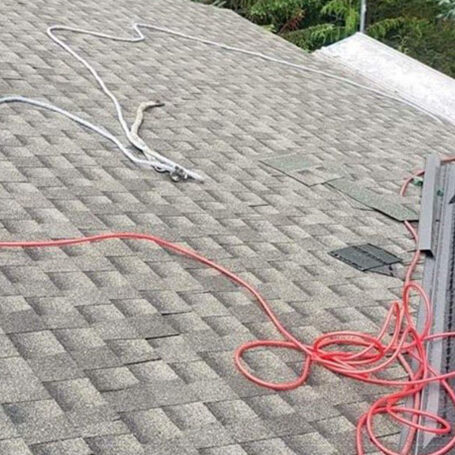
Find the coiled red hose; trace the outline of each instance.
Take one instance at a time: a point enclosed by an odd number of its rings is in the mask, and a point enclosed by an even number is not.
[[[358,455],[364,455],[364,435],[383,453],[389,455],[409,455],[417,430],[442,435],[453,433],[451,423],[437,415],[420,410],[421,391],[430,384],[438,384],[444,389],[455,407],[455,394],[446,380],[455,377],[455,372],[440,374],[429,365],[425,345],[432,340],[455,336],[455,332],[430,334],[432,323],[431,302],[422,287],[411,279],[420,258],[420,252],[416,250],[406,274],[402,290],[401,300],[392,302],[382,326],[376,335],[353,331],[330,332],[320,336],[310,345],[302,343],[283,326],[269,305],[257,290],[232,272],[191,250],[152,235],[128,232],[120,232],[95,235],[87,237],[57,240],[0,242],[0,248],[15,247],[26,248],[59,247],[113,239],[127,239],[146,240],[200,262],[216,270],[248,291],[256,300],[283,338],[282,340],[258,340],[245,343],[236,350],[234,359],[237,367],[244,376],[257,385],[279,391],[295,389],[306,382],[313,364],[319,364],[332,371],[362,382],[394,388],[395,390],[374,402],[366,413],[361,416],[357,424],[356,441]],[[302,353],[304,358],[301,372],[295,380],[281,383],[269,382],[255,376],[243,363],[242,355],[251,348],[290,348]],[[375,416],[383,414],[409,428],[407,439],[401,451],[397,452],[385,447],[375,434],[373,426]],[[412,293],[419,295],[426,309],[426,318],[423,330],[419,333],[412,319],[410,308],[410,297]],[[398,362],[404,369],[408,378],[400,380],[383,380],[376,375]],[[443,447],[429,455],[443,455],[455,446],[455,435]],[[419,171],[404,182],[400,194],[404,195],[408,186],[414,177],[423,175],[424,171]],[[418,235],[411,223],[405,222],[406,227],[417,243]],[[413,402],[410,408],[399,404],[410,397]],[[336,346],[352,347],[352,350],[336,350]],[[423,420],[433,420],[433,426],[423,425]],[[411,367],[409,358],[418,366]]]

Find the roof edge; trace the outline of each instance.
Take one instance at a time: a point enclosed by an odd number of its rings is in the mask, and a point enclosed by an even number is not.
[[[360,75],[391,92],[422,107],[432,113],[455,124],[455,79],[434,69],[423,63],[390,47],[383,43],[362,33],[357,33],[345,39],[316,51],[313,55],[332,59],[353,70]]]

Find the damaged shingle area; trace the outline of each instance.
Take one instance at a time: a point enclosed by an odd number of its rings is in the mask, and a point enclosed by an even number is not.
[[[361,186],[351,180],[345,179],[336,179],[328,182],[328,185],[342,192],[353,199],[386,215],[398,221],[417,221],[419,217],[417,212],[405,206],[396,195],[386,197],[378,194],[367,188]]]
[[[400,258],[379,247],[369,244],[357,245],[331,251],[329,254],[359,270],[393,275],[392,265],[402,262]]]
[[[289,176],[297,181],[309,186],[316,185],[338,179],[345,174],[345,171],[339,163],[321,163],[310,158],[304,153],[300,152],[284,155],[280,155],[276,157],[261,159],[262,163]]]
[[[117,231],[147,232],[194,249],[233,271],[260,290],[289,329],[308,343],[326,330],[373,330],[384,311],[384,301],[395,298],[398,279],[364,274],[331,258],[328,252],[351,245],[383,245],[406,262],[413,247],[400,223],[375,211],[360,210],[349,197],[324,182],[346,176],[360,187],[377,188],[380,195],[392,195],[411,169],[419,168],[430,150],[442,156],[455,144],[455,130],[436,123],[410,108],[337,81],[148,30],[146,41],[136,45],[64,33],[60,35],[94,65],[122,104],[129,125],[140,103],[160,98],[166,106],[146,113],[142,133],[151,148],[208,177],[204,185],[189,182],[173,183],[163,175],[135,167],[107,142],[55,114],[17,105],[0,106],[0,240],[39,240]],[[286,393],[274,393],[249,382],[234,369],[233,354],[239,344],[254,339],[277,339],[276,331],[252,301],[234,285],[202,265],[142,242],[118,240],[63,248],[0,251],[0,455],[353,455],[355,423],[376,392],[316,367],[307,385]],[[32,1],[2,0],[0,4],[0,94],[17,93],[58,104],[108,129],[124,141],[113,107],[88,72],[46,37],[46,28],[54,22],[124,36],[135,19],[354,78],[332,62],[310,55],[230,12],[185,0],[73,0],[36,0]],[[258,351],[245,356],[256,373],[271,380],[288,380],[301,370],[302,358],[297,352]],[[393,430],[384,425],[383,433],[393,443]]]

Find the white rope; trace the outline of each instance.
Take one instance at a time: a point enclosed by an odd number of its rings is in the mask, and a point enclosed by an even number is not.
[[[0,104],[17,102],[31,105],[46,109],[60,114],[93,131],[99,134],[115,144],[128,158],[136,164],[142,167],[151,168],[157,167],[172,173],[175,170],[173,166],[170,166],[157,161],[139,159],[132,153],[111,133],[105,129],[94,124],[61,108],[51,104],[30,98],[19,96],[9,96],[0,98]]]
[[[77,60],[92,74],[102,90],[111,100],[114,105],[119,122],[129,143],[144,154],[147,159],[139,159],[130,151],[110,132],[61,108],[48,103],[20,96],[7,96],[0,99],[0,105],[4,103],[19,102],[29,104],[56,112],[94,131],[112,142],[132,161],[139,166],[153,168],[158,171],[168,171],[175,180],[190,178],[200,181],[204,181],[199,174],[182,167],[159,153],[151,150],[139,135],[138,131],[143,120],[143,112],[149,107],[155,105],[154,101],[143,103],[138,108],[136,120],[130,129],[124,117],[122,108],[116,97],[109,89],[93,66],[61,39],[56,36],[54,32],[63,31],[87,35],[109,40],[133,43],[144,41],[145,37],[139,28],[145,28],[230,51],[239,53],[296,69],[333,79],[367,91],[376,95],[408,105],[426,114],[441,124],[442,120],[421,106],[413,102],[358,83],[350,79],[327,72],[273,57],[259,52],[248,50],[193,36],[169,29],[153,25],[138,23],[134,23],[132,27],[135,33],[133,37],[122,37],[89,30],[60,25],[55,25],[48,28],[47,33],[50,38]]]
[[[314,69],[305,65],[293,63],[286,60],[280,59],[258,52],[236,47],[213,41],[189,35],[176,31],[170,29],[157,26],[139,23],[136,23],[132,26],[143,39],[144,35],[140,32],[139,27],[146,28],[162,32],[167,34],[194,41],[226,50],[240,53],[290,67],[307,72],[324,76],[370,92],[379,96],[400,102],[414,108],[419,111],[428,115],[439,123],[444,123],[441,119],[420,105],[411,101],[395,95],[388,94],[382,91],[356,82],[346,77],[339,76],[335,74],[321,70]]]
[[[138,106],[136,114],[136,118],[130,129],[130,133],[133,139],[138,142],[142,141],[143,142],[139,135],[139,130],[143,122],[144,118],[144,112],[151,108],[164,106],[164,104],[158,101],[151,101],[147,102],[143,102]],[[152,159],[153,157],[153,153],[145,143],[144,143],[143,153],[148,157]]]

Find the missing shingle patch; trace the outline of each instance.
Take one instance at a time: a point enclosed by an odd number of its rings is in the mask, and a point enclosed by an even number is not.
[[[339,179],[345,173],[341,171],[341,167],[339,164],[330,166],[324,165],[324,166],[301,153],[295,153],[293,154],[285,155],[259,160],[264,164],[283,173],[308,186],[318,185],[335,179]]]
[[[302,155],[302,153],[295,153],[293,154],[285,155],[264,159],[261,160],[262,163],[267,164],[266,165],[284,173],[300,171],[311,168],[317,166],[317,164]]]
[[[401,262],[400,258],[385,250],[371,244],[363,244],[365,245],[352,246],[336,250],[329,252],[330,255],[361,271],[369,271],[389,275],[393,275],[392,265]]]
[[[357,201],[391,217],[399,221],[415,221],[419,219],[418,213],[402,204],[398,198],[390,196],[391,197],[385,197],[357,184],[351,180],[345,179],[338,179],[327,182],[327,184]]]

